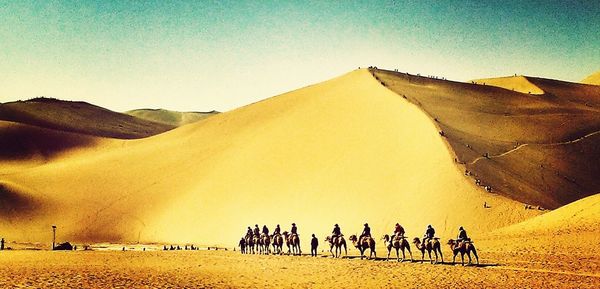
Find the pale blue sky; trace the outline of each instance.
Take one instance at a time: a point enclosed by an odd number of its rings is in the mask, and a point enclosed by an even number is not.
[[[514,73],[577,81],[600,69],[600,1],[493,1],[498,3],[488,4],[483,1],[156,1],[0,1],[0,102],[29,98],[42,95],[72,100],[83,100],[119,111],[144,107],[184,110],[227,110],[313,83],[323,81],[361,66],[375,65],[415,73],[440,75],[456,80],[508,75]]]

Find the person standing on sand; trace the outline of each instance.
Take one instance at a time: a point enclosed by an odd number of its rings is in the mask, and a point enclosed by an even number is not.
[[[3,237],[0,241],[0,250],[4,250],[5,242],[4,238]]]
[[[311,245],[311,256],[317,257],[318,240],[315,236],[315,234],[312,234]]]

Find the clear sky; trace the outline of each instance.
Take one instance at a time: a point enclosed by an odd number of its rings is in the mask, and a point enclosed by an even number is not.
[[[437,75],[456,80],[509,75],[514,73],[577,81],[600,69],[600,1],[283,1],[10,1],[0,0],[0,102],[43,96],[86,101],[119,111],[137,108],[164,108],[178,110],[227,110],[294,89],[325,80],[357,68],[371,65],[415,73]]]

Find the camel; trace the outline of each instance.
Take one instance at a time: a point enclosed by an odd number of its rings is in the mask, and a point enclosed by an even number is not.
[[[409,243],[404,236],[398,236],[396,235],[392,238],[388,235],[387,234],[382,237],[382,239],[386,245],[388,252],[387,259],[385,260],[389,260],[389,255],[390,257],[392,247],[395,248],[398,263],[405,260],[405,249],[409,252],[411,263],[413,260],[413,258]],[[402,259],[400,259],[399,254],[399,250],[401,250],[403,255]]]
[[[455,259],[458,253],[462,254],[461,255],[461,262],[463,267],[464,265],[464,256],[466,253],[469,259],[468,265],[472,264],[471,253],[472,251],[476,259],[477,265],[479,265],[478,255],[475,247],[473,243],[468,239],[468,241],[459,242],[455,240],[451,239],[450,239],[447,244],[449,245],[453,253],[453,264],[455,264]]]
[[[431,263],[434,264],[434,260],[431,257],[431,252],[432,250],[435,254],[435,264],[437,264],[438,260],[438,252],[440,256],[443,264],[443,255],[441,251],[441,246],[438,238],[429,239],[426,244],[424,243],[422,244],[419,238],[415,237],[413,240],[414,245],[415,244],[416,248],[422,252],[422,261],[421,261],[423,264],[425,251],[427,250]]]
[[[267,234],[262,234],[261,239],[261,249],[262,253],[267,255],[270,254],[270,245],[271,239],[269,235]]]
[[[255,254],[255,247],[254,249],[255,244],[253,236],[249,235],[248,234],[245,238],[246,242],[246,253],[249,254]]]
[[[300,242],[299,236],[296,234],[290,234],[286,231],[284,231],[283,234],[285,238],[287,247],[288,247],[288,255],[290,254],[297,255],[301,255]]]
[[[347,245],[343,235],[338,236],[340,237],[336,237],[328,236],[326,237],[325,241],[329,243],[330,247],[330,253],[333,255],[331,256],[337,258],[341,256],[341,252],[342,248],[343,247],[345,251],[345,255],[347,256]],[[333,249],[335,246],[335,254],[333,253]]]
[[[260,237],[255,235],[252,238],[254,246],[253,247],[253,254],[258,253],[256,254],[260,254],[260,248],[261,250],[260,243]]]
[[[283,237],[279,234],[272,236],[273,240],[273,253],[276,254],[282,254],[283,249],[282,251],[284,241]]]
[[[370,260],[373,255],[376,259],[375,245],[375,241],[372,237],[368,236],[363,237],[359,241],[356,235],[352,235],[348,238],[359,251],[360,251],[361,255],[361,260],[362,260],[364,256],[364,252],[368,249],[370,249],[370,253],[369,258]]]

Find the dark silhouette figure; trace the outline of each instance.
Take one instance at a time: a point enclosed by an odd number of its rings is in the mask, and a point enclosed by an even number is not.
[[[317,257],[318,240],[315,236],[315,234],[312,234],[311,245],[311,256]]]
[[[242,254],[246,254],[246,240],[243,238],[241,238],[238,245],[240,248],[240,250]]]
[[[163,251],[167,251],[168,250],[166,245],[163,246]]]
[[[253,232],[250,226],[248,226],[246,234],[247,237],[251,237],[253,236]]]
[[[390,236],[396,237],[396,236],[400,237],[404,237],[405,231],[403,227],[398,223],[396,223],[394,231],[392,235]]]
[[[426,244],[428,241],[429,240],[434,238],[435,236],[435,232],[434,228],[430,225],[429,224],[424,235],[423,243]]]
[[[459,229],[459,231],[458,236],[456,241],[458,242],[469,241],[471,240],[468,237],[466,230],[461,226]]]
[[[3,237],[0,241],[0,250],[4,250],[5,246],[5,241]]]
[[[62,243],[55,246],[53,250],[64,250],[69,251],[73,250],[73,245],[68,242],[64,242],[66,243]]]
[[[335,238],[340,236],[341,234],[342,236],[341,229],[338,224],[335,224],[332,232],[332,238]]]
[[[367,222],[366,224],[365,222],[363,232],[361,234],[359,238],[359,241],[361,241],[363,237],[371,237],[371,230]]]
[[[274,234],[273,234],[274,236],[279,235],[281,235],[281,229],[279,224],[277,224],[275,229],[274,230]]]
[[[254,236],[259,237],[260,235],[260,230],[258,225],[256,224],[255,223],[255,227],[253,232]]]
[[[264,235],[269,235],[269,230],[266,225],[263,225],[262,232]]]
[[[297,235],[297,228],[295,223],[292,223],[291,234],[293,235]]]

